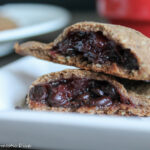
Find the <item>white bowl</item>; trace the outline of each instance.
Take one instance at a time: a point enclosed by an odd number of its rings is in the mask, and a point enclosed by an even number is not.
[[[8,5],[1,6],[0,9],[0,13],[1,15],[11,19],[16,22],[19,27],[14,29],[1,31],[0,34],[0,56],[6,55],[12,51],[13,45],[16,41],[28,38],[45,34],[55,31],[62,28],[67,25],[70,19],[70,15],[68,11],[63,8],[51,5],[35,4],[6,4]]]

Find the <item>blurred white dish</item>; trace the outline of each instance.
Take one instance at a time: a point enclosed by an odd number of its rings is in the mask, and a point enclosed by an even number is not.
[[[48,62],[31,57],[25,57],[4,67],[0,71],[0,144],[13,144],[18,145],[23,144],[31,146],[34,148],[45,149],[43,148],[52,149],[77,150],[143,150],[150,150],[150,141],[149,143],[150,135],[150,118],[128,117],[113,117],[109,116],[68,113],[37,112],[33,111],[25,110],[16,110],[15,107],[17,105],[21,105],[24,99],[27,92],[28,88],[32,81],[43,74],[70,68],[75,68],[69,66],[61,65]]]
[[[15,22],[19,27],[14,29],[8,30],[0,31],[0,56],[2,56],[7,54],[12,50],[14,42],[19,41],[17,40],[25,39],[31,37],[37,36],[55,31],[62,28],[67,25],[70,19],[70,15],[68,11],[66,9],[59,7],[51,5],[35,4],[6,4],[8,5],[0,6],[0,15],[9,18]]]

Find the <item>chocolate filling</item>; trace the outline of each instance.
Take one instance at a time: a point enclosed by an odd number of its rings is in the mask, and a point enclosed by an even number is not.
[[[56,45],[51,52],[51,55],[55,54],[53,52],[59,53],[66,56],[73,56],[82,55],[83,59],[84,60],[88,61],[88,63],[102,64],[107,63],[116,63],[116,64],[125,68],[129,70],[138,70],[139,68],[137,60],[134,55],[134,54],[130,53],[132,52],[128,49],[124,49],[113,41],[108,39],[104,36],[103,36],[102,32],[93,32],[77,31],[73,31],[75,32],[70,32],[64,40]]]
[[[62,79],[55,81],[43,84],[37,85],[31,88],[30,92],[29,93],[29,97],[31,100],[41,102],[53,107],[65,107],[78,108],[82,106],[93,107],[91,106],[105,107],[112,106],[110,105],[121,103],[128,104],[128,105],[132,104],[129,99],[126,98],[119,93],[119,92],[113,85],[106,81],[101,81],[83,78],[77,78],[71,77],[73,78],[66,79]]]

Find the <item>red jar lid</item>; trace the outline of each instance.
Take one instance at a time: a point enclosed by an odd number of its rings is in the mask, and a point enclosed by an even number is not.
[[[116,24],[126,26],[134,29],[141,32],[142,33],[149,37],[150,37],[150,22],[144,22],[136,21],[138,22],[131,21],[125,20],[127,21],[121,20],[109,19],[109,20],[112,24]]]
[[[99,14],[107,18],[116,19],[124,19],[131,20],[146,21],[150,21],[150,0],[97,0],[97,9]]]

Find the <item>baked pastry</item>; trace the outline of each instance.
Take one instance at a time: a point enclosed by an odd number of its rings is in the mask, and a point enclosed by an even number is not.
[[[16,44],[15,47],[17,54],[31,55],[43,59],[62,64],[70,65],[78,67],[82,69],[89,70],[96,72],[102,72],[124,78],[132,79],[137,80],[150,80],[150,58],[149,60],[150,54],[150,39],[145,36],[141,33],[132,29],[123,26],[91,22],[82,22],[73,25],[65,29],[63,33],[58,36],[54,42],[47,44],[42,43],[38,42],[29,42],[21,44],[22,45]]]
[[[10,18],[5,17],[1,15],[0,16],[0,31],[13,29],[18,27],[18,25]]]
[[[29,93],[27,96],[27,102],[30,109],[37,110],[55,111],[62,112],[76,112],[80,113],[101,114],[117,115],[126,116],[150,116],[150,84],[142,81],[130,81],[130,85],[125,81],[126,85],[122,81],[118,81],[112,78],[101,73],[96,73],[88,71],[75,69],[74,70],[66,70],[59,72],[48,74],[38,78],[36,81],[34,81],[30,88]]]

